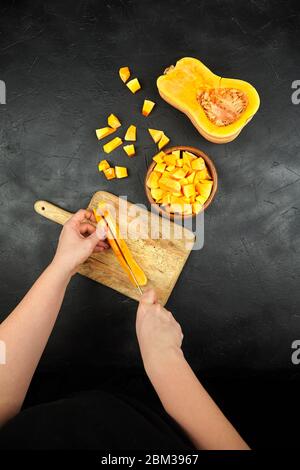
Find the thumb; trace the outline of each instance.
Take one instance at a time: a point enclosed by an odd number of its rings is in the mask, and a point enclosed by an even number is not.
[[[86,238],[85,239],[90,246],[93,251],[99,241],[100,240],[102,240],[106,237],[100,237],[101,234],[99,234],[98,230],[95,230],[93,233]]]
[[[150,289],[146,291],[145,291],[141,297],[140,300],[141,303],[151,304],[151,305],[157,302],[158,298],[157,299],[157,295],[154,289]]]

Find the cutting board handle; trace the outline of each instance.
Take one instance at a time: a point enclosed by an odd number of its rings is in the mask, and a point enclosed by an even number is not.
[[[46,201],[40,200],[35,202],[34,207],[35,211],[40,215],[50,220],[58,223],[62,225],[70,219],[70,218],[73,214]]]

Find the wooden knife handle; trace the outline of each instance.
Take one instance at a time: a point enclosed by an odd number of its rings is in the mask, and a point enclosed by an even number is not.
[[[70,218],[73,214],[46,201],[40,200],[35,202],[34,207],[34,208],[37,213],[50,220],[58,223],[62,225],[70,219]]]

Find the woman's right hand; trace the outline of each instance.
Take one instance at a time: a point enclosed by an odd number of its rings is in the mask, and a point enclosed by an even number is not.
[[[156,294],[154,290],[150,289],[142,295],[137,312],[136,323],[136,331],[141,353],[145,368],[147,373],[161,365],[165,364],[168,359],[177,356],[183,357],[181,347],[183,336],[180,326],[175,319],[172,314],[158,303]]]

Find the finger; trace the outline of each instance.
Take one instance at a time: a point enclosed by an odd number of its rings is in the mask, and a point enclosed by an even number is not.
[[[94,253],[102,252],[106,249],[105,247],[96,245],[94,249]]]
[[[95,232],[96,228],[92,225],[91,224],[86,222],[87,223],[81,223],[79,226],[79,231],[82,235],[85,234],[91,234]]]
[[[145,291],[141,297],[139,302],[149,304],[151,305],[157,302],[158,298],[157,299],[157,295],[154,289],[150,289],[146,291]]]
[[[75,225],[78,225],[86,219],[86,220],[90,220],[92,214],[90,210],[80,209],[70,218],[69,222]]]
[[[91,251],[94,251],[95,248],[99,242],[100,241],[98,235],[97,230],[94,231],[94,232],[87,237],[85,239],[85,243],[88,243],[90,245],[91,249]]]
[[[107,226],[102,224],[99,224],[98,222],[96,229],[98,236],[99,239],[101,240],[105,240],[107,237]]]
[[[103,249],[108,249],[109,247],[109,245],[105,242],[101,240],[99,241],[98,242],[96,246],[101,247],[105,248]]]

